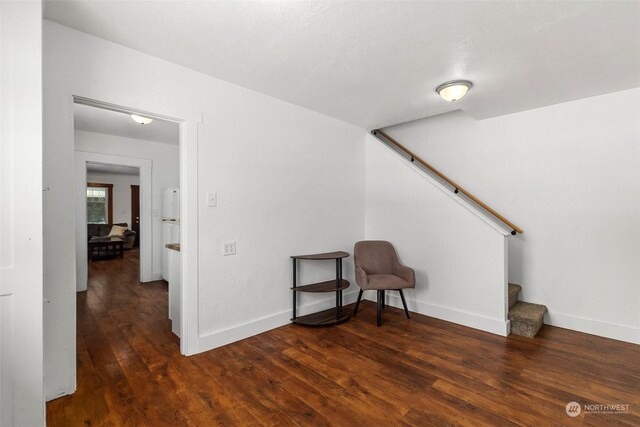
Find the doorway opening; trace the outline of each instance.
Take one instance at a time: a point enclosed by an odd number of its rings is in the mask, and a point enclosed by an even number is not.
[[[155,117],[135,116],[121,108],[114,109],[99,103],[95,105],[84,100],[74,102],[74,145],[76,164],[76,262],[78,317],[77,330],[79,338],[86,338],[85,347],[89,347],[94,334],[104,334],[104,329],[116,319],[125,324],[138,325],[132,331],[149,336],[165,333],[164,340],[180,345],[179,320],[182,314],[180,304],[174,304],[174,313],[169,311],[169,291],[173,289],[173,295],[180,295],[180,275],[169,284],[163,277],[163,264],[168,263],[163,242],[163,188],[180,188],[180,123]],[[102,339],[110,342],[128,339],[120,330],[114,329]],[[105,326],[98,330],[88,327],[89,323],[83,321],[85,315]],[[180,242],[180,232],[174,234],[176,244]],[[171,207],[177,211],[175,221],[179,222],[179,208]],[[177,269],[181,265],[178,254]]]
[[[97,261],[114,258],[123,258],[125,254],[136,253],[136,270],[139,270],[139,257],[140,221],[139,204],[140,168],[121,165],[110,165],[91,162],[86,163],[86,213],[88,248],[88,262]],[[91,269],[89,269],[89,279],[91,274]]]

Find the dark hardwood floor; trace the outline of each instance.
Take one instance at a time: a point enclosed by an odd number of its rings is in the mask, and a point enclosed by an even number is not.
[[[501,337],[416,314],[408,321],[401,310],[386,308],[381,328],[375,326],[375,304],[364,301],[358,316],[339,326],[315,329],[291,324],[196,356],[184,357],[179,354],[178,339],[171,333],[167,313],[167,286],[164,281],[139,284],[137,252],[126,252],[124,259],[91,262],[89,291],[77,294],[78,324],[77,339],[78,389],[75,394],[47,403],[47,423],[51,426],[173,426],[333,425],[344,426],[425,425],[520,425],[535,426],[584,424],[593,425],[640,425],[640,346],[633,345],[544,325],[537,338]],[[585,404],[628,404],[628,414],[585,414]],[[581,415],[570,418],[564,409],[571,400],[583,404]]]

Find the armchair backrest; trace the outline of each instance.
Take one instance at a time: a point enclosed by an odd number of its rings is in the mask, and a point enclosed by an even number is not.
[[[368,274],[393,274],[394,266],[398,261],[396,253],[391,243],[384,241],[360,241],[355,244],[354,249],[354,255],[355,265],[362,268]]]

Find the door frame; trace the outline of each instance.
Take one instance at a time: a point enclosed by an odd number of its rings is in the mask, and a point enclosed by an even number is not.
[[[73,104],[79,104],[173,122],[180,125],[179,140],[179,165],[181,196],[180,210],[181,226],[180,230],[181,254],[181,305],[180,350],[183,355],[191,355],[199,352],[198,307],[198,163],[197,155],[198,148],[198,128],[202,120],[202,114],[137,99],[113,99],[113,93],[92,94],[68,93],[65,105],[70,113],[66,116],[70,118],[69,128],[73,130]],[[143,230],[143,240],[145,234],[150,237],[150,231]],[[144,185],[141,172],[141,187]],[[75,304],[71,309],[75,312]]]
[[[199,127],[203,120],[203,113],[161,95],[151,97],[108,82],[89,85],[63,79],[51,79],[44,88],[44,144],[55,140],[56,153],[64,163],[74,168],[74,107],[75,102],[172,121],[180,124],[180,144],[179,149],[181,200],[181,285],[181,329],[180,352],[186,356],[199,353],[198,260],[198,141]],[[60,224],[57,230],[45,236],[45,263],[44,268],[46,296],[51,302],[45,305],[45,359],[45,395],[47,400],[76,392],[76,330],[75,239],[60,251],[53,251],[56,236],[75,235],[75,207],[49,202],[45,209],[45,223]],[[74,171],[50,163],[44,163],[47,184],[74,186]],[[57,192],[64,191],[55,186]]]
[[[136,167],[140,170],[139,174],[141,195],[140,205],[142,237],[140,247],[140,282],[147,282],[155,280],[152,269],[153,262],[152,257],[153,253],[152,242],[152,160],[146,159],[81,151],[75,151],[76,203],[76,234],[75,239],[76,245],[75,249],[76,257],[76,292],[87,290],[88,275],[87,236],[86,190],[87,176],[87,163],[94,163],[117,166]]]

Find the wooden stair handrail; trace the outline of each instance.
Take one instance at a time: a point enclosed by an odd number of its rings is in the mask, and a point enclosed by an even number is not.
[[[455,193],[461,192],[470,199],[504,223],[508,225],[513,230],[510,234],[514,235],[517,233],[523,234],[523,230],[518,227],[470,193],[455,182],[436,169],[410,150],[391,137],[381,130],[377,129],[372,131],[374,135],[380,134],[387,140],[396,146],[410,156],[412,161],[417,161],[443,180],[455,188]]]

